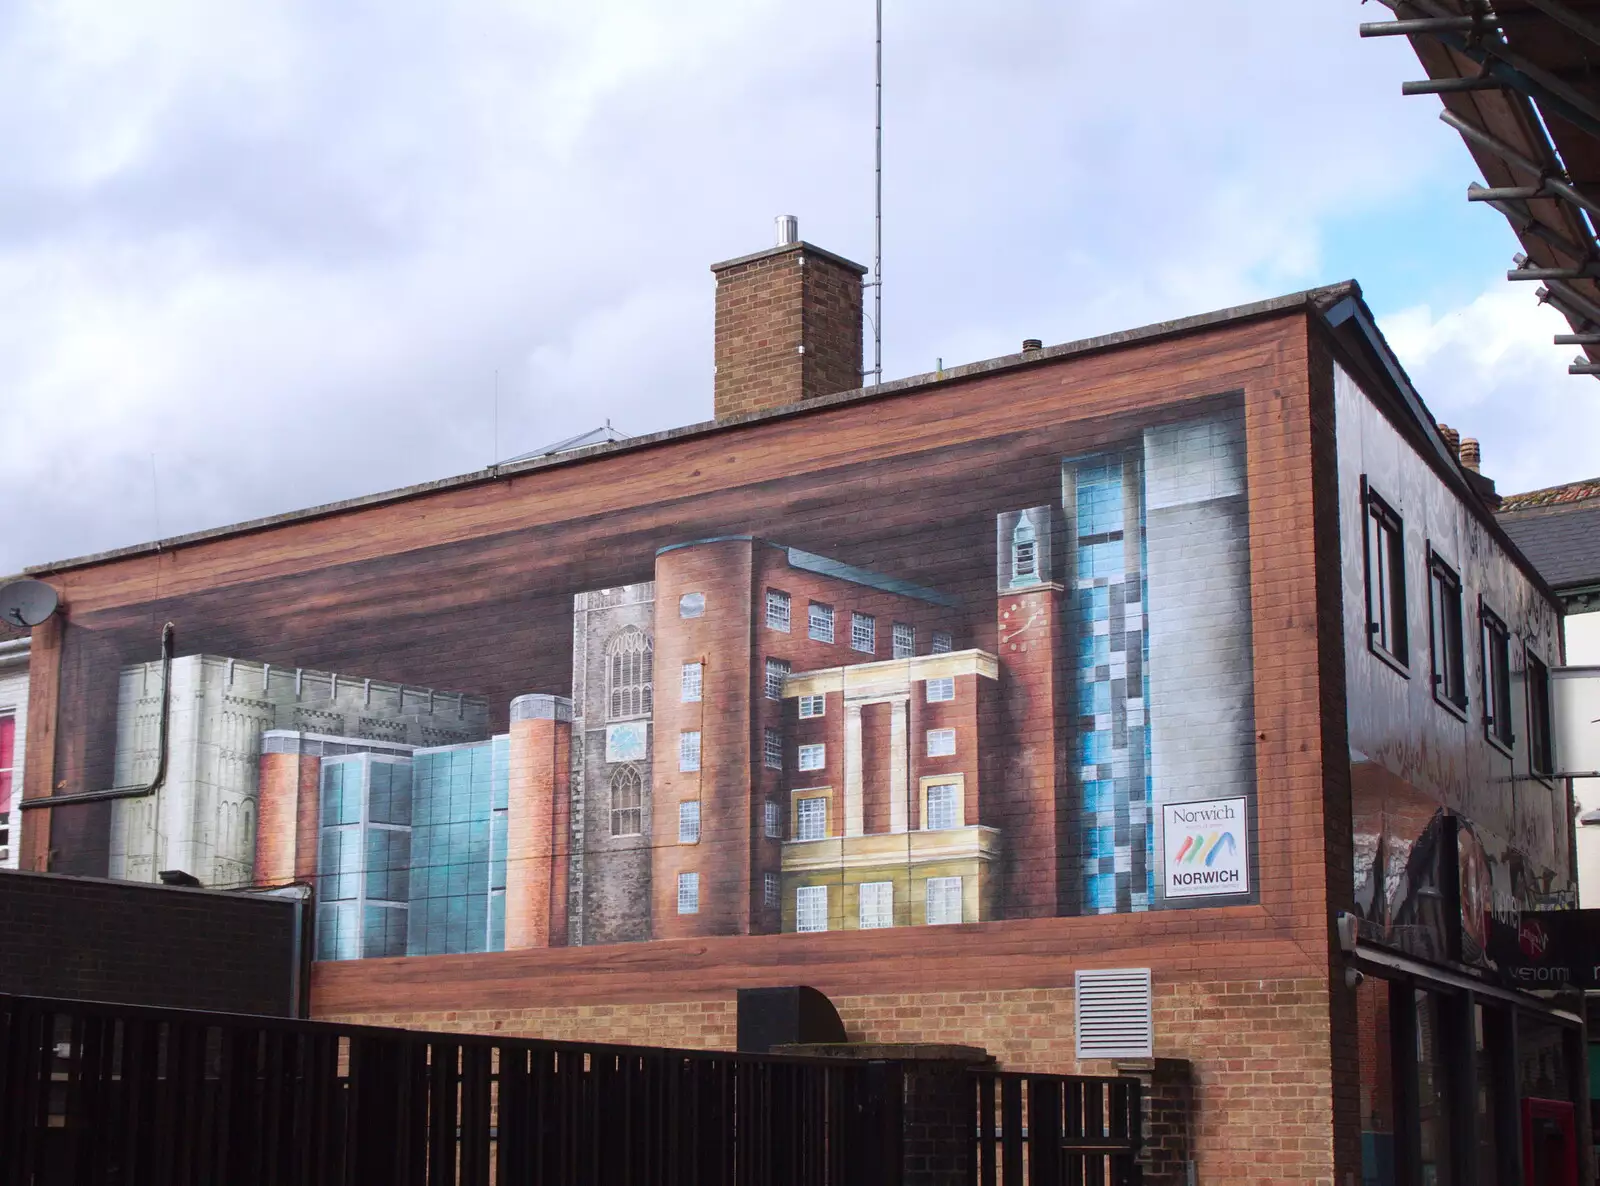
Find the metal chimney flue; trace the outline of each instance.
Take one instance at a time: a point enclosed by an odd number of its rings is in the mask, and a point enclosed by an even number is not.
[[[799,243],[798,220],[795,215],[780,215],[775,218],[776,232],[776,245],[780,247],[788,246]]]

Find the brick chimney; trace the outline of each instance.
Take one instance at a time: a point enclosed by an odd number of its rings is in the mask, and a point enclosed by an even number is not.
[[[862,280],[867,268],[800,240],[793,216],[779,216],[776,246],[711,266],[717,282],[715,313],[715,415],[718,420],[765,411],[862,386]]]

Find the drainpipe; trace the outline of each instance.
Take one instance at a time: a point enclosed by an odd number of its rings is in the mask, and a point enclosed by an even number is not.
[[[174,625],[169,621],[163,625],[161,638],[162,700],[159,730],[158,764],[152,779],[146,784],[115,787],[109,789],[60,795],[37,796],[20,800],[18,806],[22,809],[46,809],[76,804],[145,797],[160,789],[166,778],[168,762],[168,741],[170,717],[170,674]]]

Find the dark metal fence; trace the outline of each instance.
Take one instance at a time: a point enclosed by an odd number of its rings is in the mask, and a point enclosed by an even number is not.
[[[274,1019],[0,996],[0,1182],[8,1186],[210,1186],[485,1186],[499,1184],[745,1186],[893,1186],[901,1180],[903,1069],[893,1062],[846,1062],[415,1032]]]
[[[974,1153],[970,1163],[969,1182],[982,1186],[1136,1186],[1142,1179],[1137,1157],[1142,1146],[1141,1085],[1137,1079],[1034,1075],[980,1070],[971,1072],[978,1119]]]

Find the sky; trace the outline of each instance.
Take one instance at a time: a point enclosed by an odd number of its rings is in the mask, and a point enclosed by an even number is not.
[[[863,262],[872,259],[873,15],[871,0],[584,0],[340,0],[117,0],[0,0],[0,572],[469,471],[603,423],[637,434],[709,419],[712,399],[712,262],[770,246],[775,214],[797,214],[804,239]],[[887,379],[1016,351],[1025,337],[1058,343],[1355,277],[1434,414],[1482,441],[1484,468],[1505,493],[1600,475],[1600,386],[1564,372],[1573,351],[1550,344],[1564,322],[1503,276],[1517,245],[1502,217],[1463,198],[1476,167],[1431,98],[1401,98],[1399,83],[1422,72],[1405,42],[1356,36],[1377,9],[1349,0],[1222,0],[1202,7],[1161,0],[885,0],[884,365]]]

